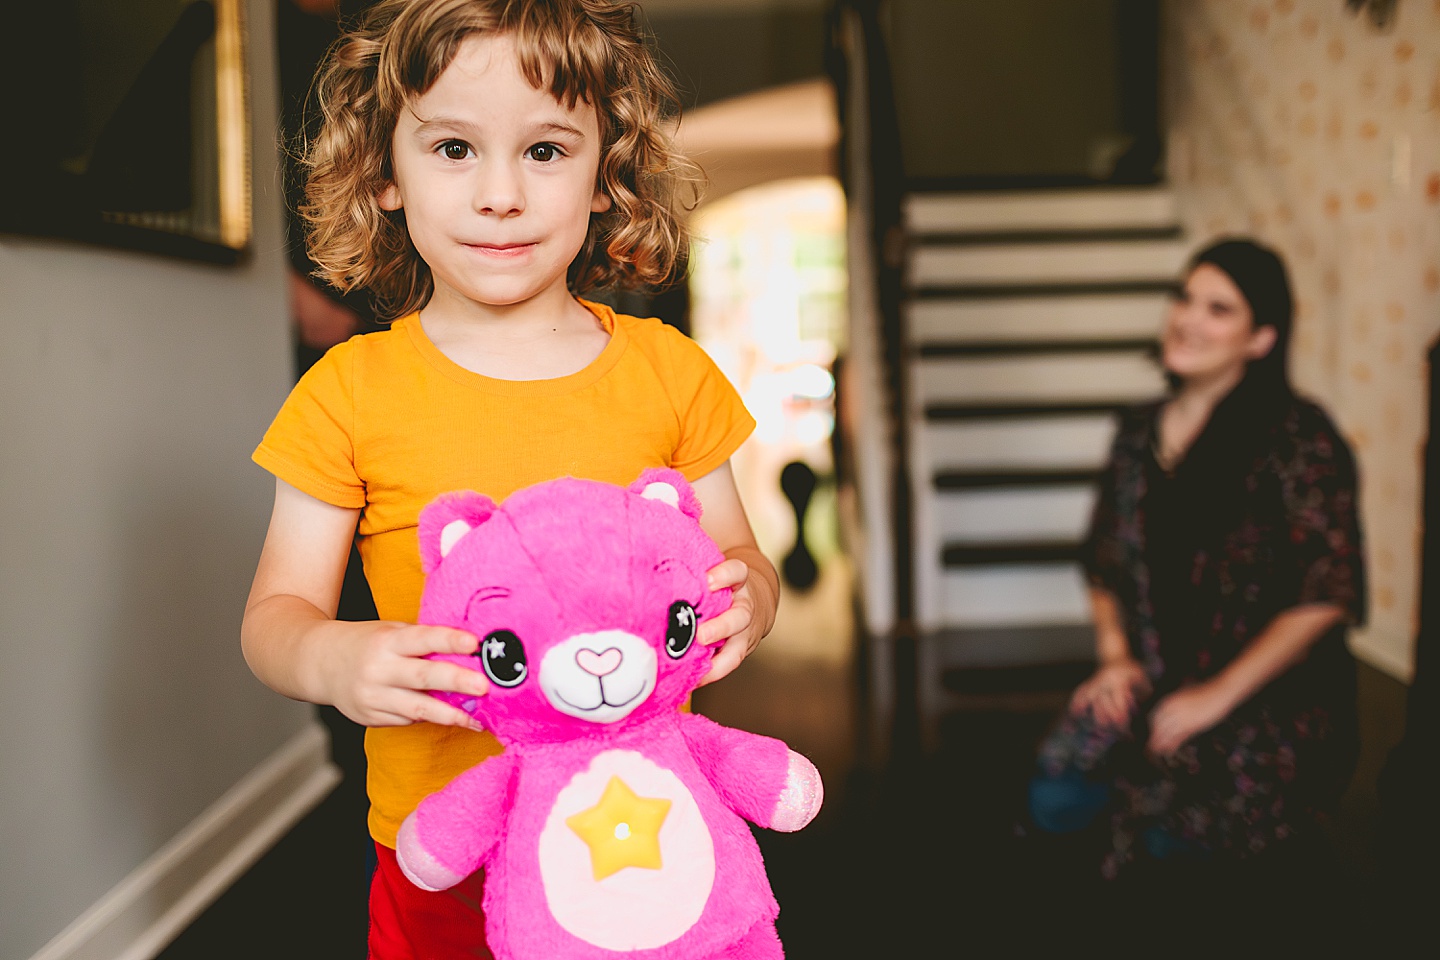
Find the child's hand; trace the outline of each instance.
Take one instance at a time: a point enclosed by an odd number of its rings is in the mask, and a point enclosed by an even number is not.
[[[448,662],[423,659],[429,653],[472,654],[479,647],[477,638],[463,630],[384,621],[336,622],[335,628],[343,628],[350,634],[329,647],[329,656],[321,672],[329,701],[349,718],[365,726],[401,726],[420,721],[481,729],[468,714],[429,695],[426,690],[442,690],[477,696],[487,693],[490,685],[483,674]]]
[[[773,624],[778,601],[771,586],[763,577],[756,575],[741,559],[729,559],[708,571],[708,586],[712,591],[729,587],[732,591],[732,604],[729,610],[702,623],[697,634],[699,642],[706,645],[724,643],[714,655],[710,669],[700,682],[702,686],[720,679],[732,672],[754,650]]]

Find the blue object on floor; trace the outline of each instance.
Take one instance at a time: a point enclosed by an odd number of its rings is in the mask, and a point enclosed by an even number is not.
[[[1058,834],[1073,833],[1089,827],[1110,802],[1111,790],[1108,784],[1089,780],[1077,771],[1070,771],[1059,777],[1035,776],[1029,783],[1029,808],[1032,821],[1042,831]]]

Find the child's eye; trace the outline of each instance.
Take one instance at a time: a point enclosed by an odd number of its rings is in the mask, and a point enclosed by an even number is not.
[[[561,155],[561,151],[556,145],[549,143],[542,143],[531,146],[526,152],[526,155],[531,159],[543,163],[549,162]]]
[[[446,141],[440,145],[440,151],[445,158],[451,160],[465,160],[470,154],[470,149],[468,145],[462,141],[455,140]]]

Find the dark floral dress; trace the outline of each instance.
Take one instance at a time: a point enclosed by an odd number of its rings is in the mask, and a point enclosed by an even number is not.
[[[1088,716],[1063,716],[1040,748],[1039,763],[1043,776],[1082,775],[1114,786],[1110,820],[1111,844],[1101,872],[1112,878],[1144,851],[1146,834],[1155,832],[1211,856],[1247,857],[1314,827],[1346,788],[1358,751],[1355,711],[1355,666],[1345,644],[1346,626],[1364,620],[1365,584],[1353,457],[1327,416],[1315,405],[1288,395],[1266,424],[1216,448],[1231,457],[1231,470],[1187,476],[1185,462],[1172,475],[1159,467],[1154,454],[1159,403],[1135,409],[1124,415],[1101,486],[1083,559],[1091,581],[1116,596],[1132,651],[1154,686],[1128,731],[1103,730]],[[1216,728],[1193,738],[1168,760],[1146,755],[1146,717],[1160,699],[1182,686],[1212,677],[1232,661],[1277,614],[1289,608],[1322,601],[1343,607],[1348,616],[1311,646],[1308,656],[1243,704]]]

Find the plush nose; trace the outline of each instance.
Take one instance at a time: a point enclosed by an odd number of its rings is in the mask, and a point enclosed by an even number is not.
[[[597,677],[602,677],[616,670],[622,661],[622,654],[619,649],[612,647],[601,653],[597,653],[591,650],[582,648],[576,652],[576,662],[582,670]]]

